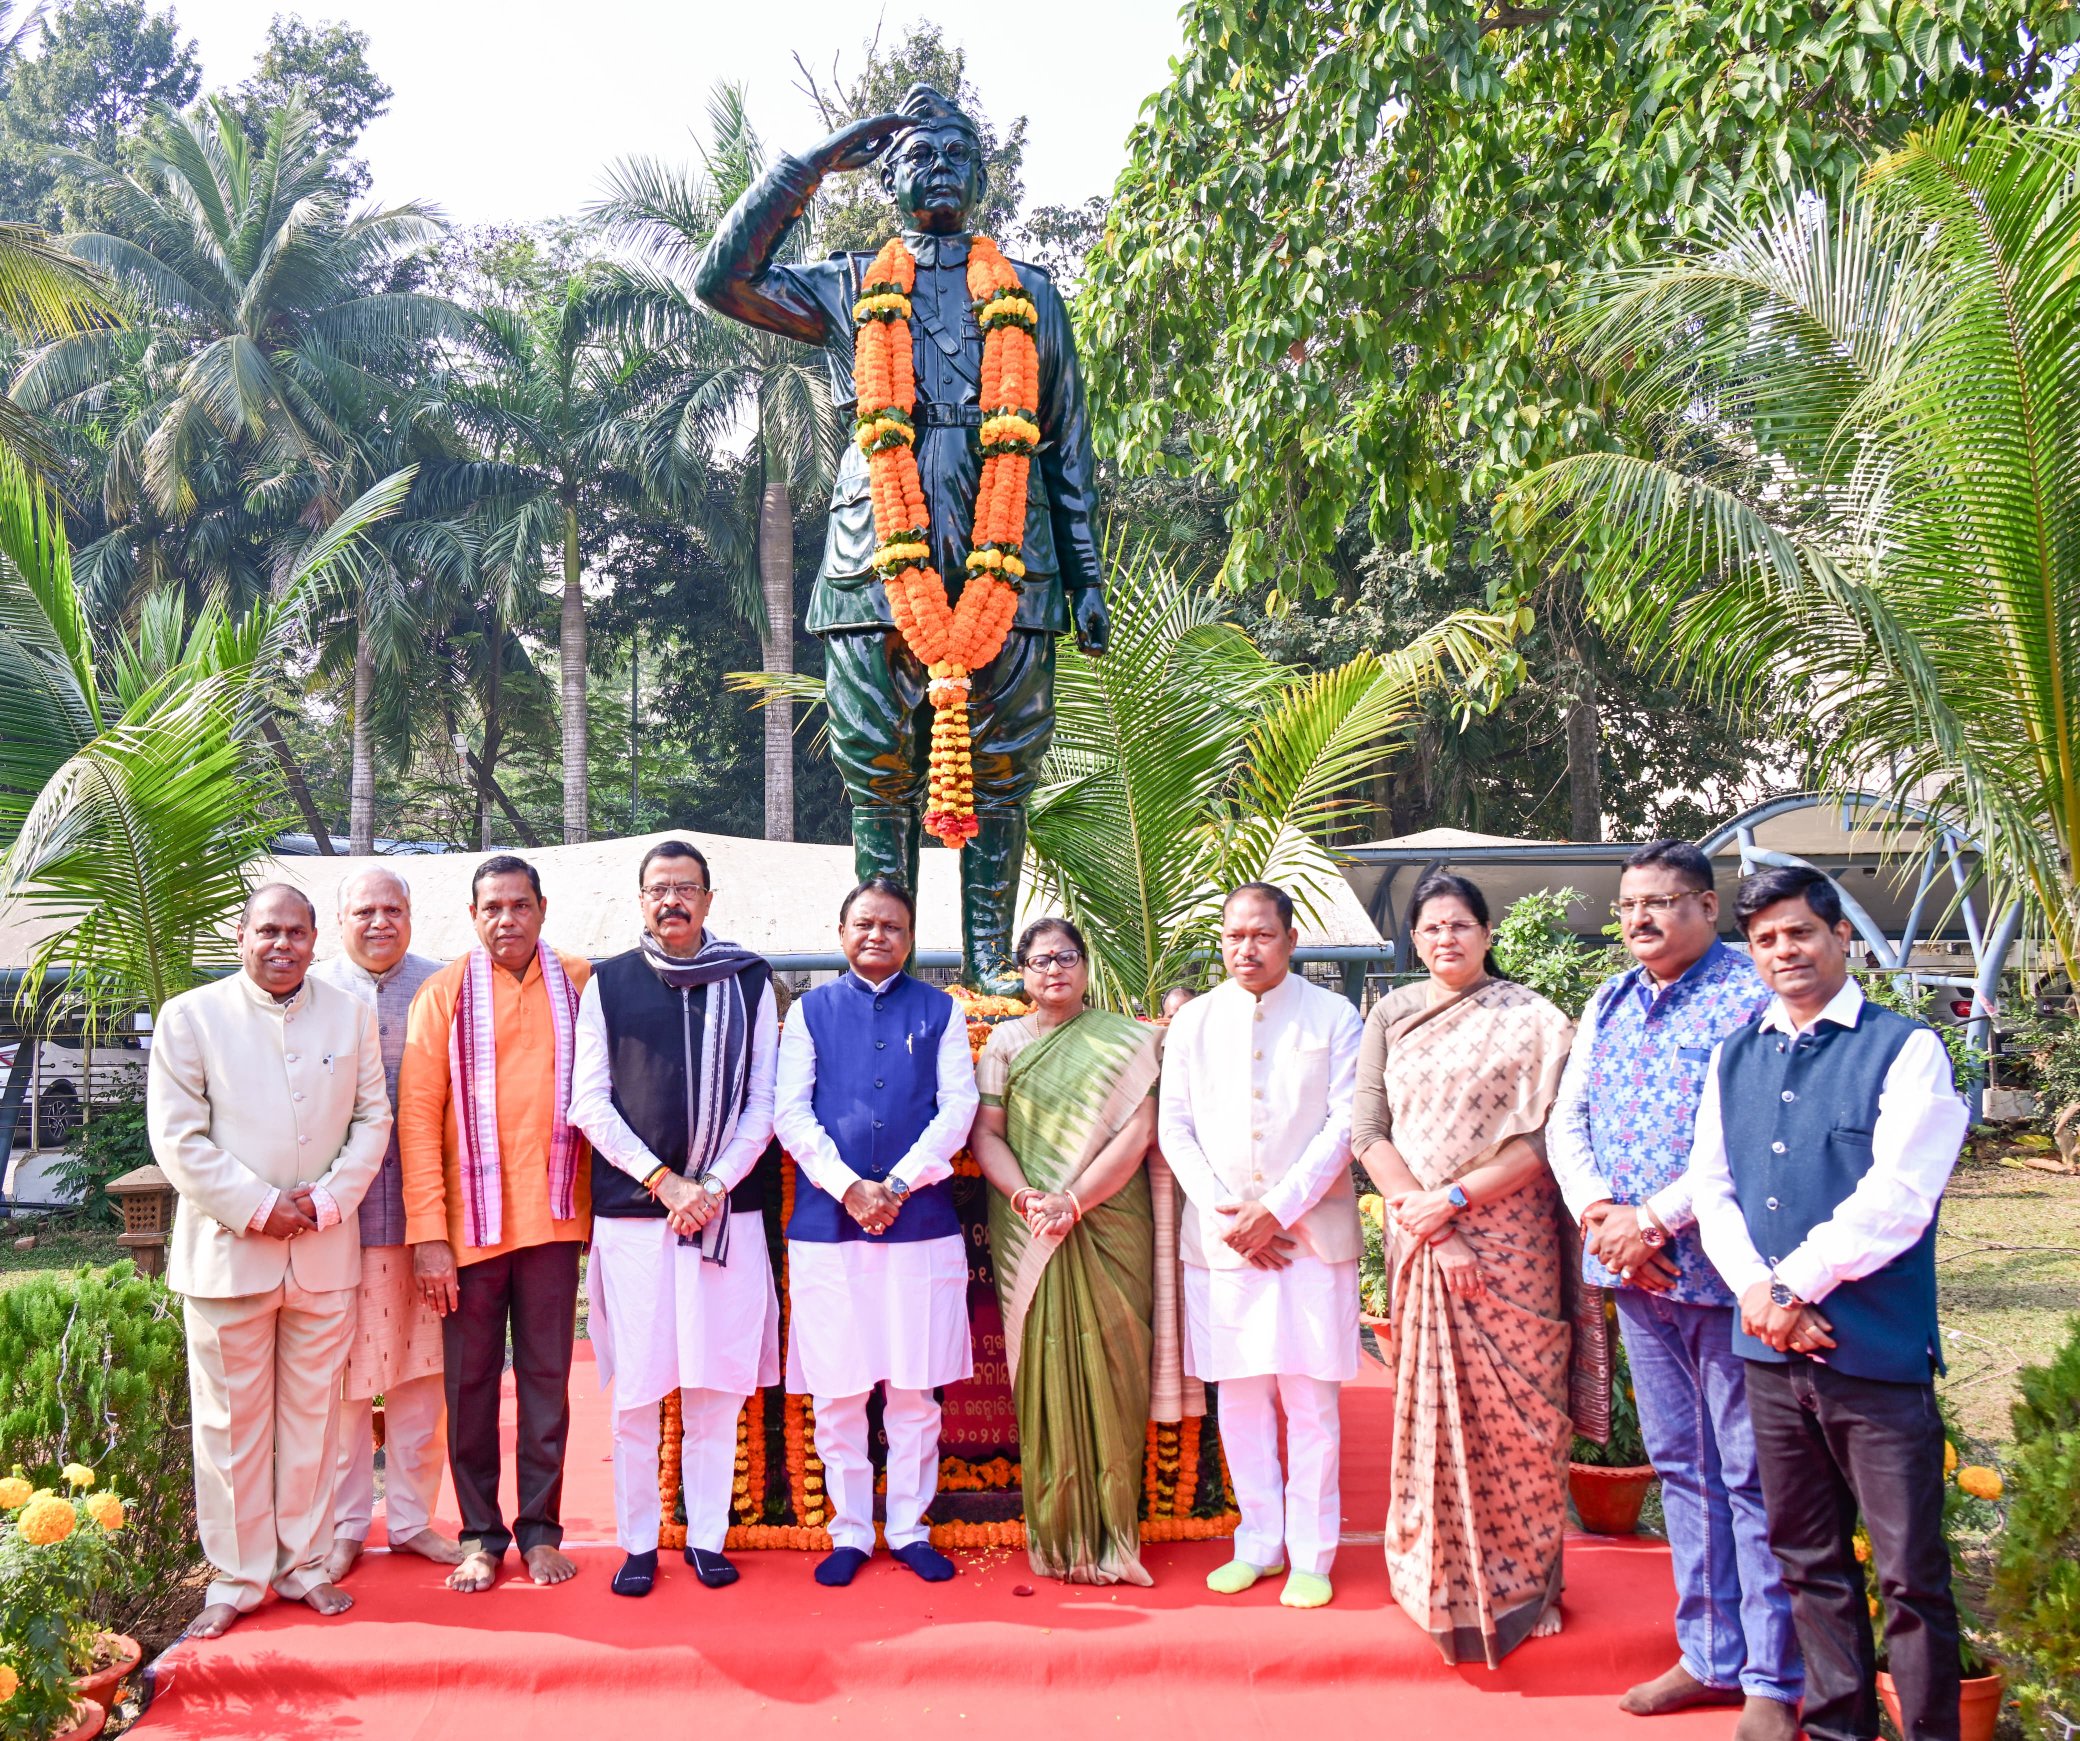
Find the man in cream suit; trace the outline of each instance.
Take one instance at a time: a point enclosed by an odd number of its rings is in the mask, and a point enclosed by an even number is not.
[[[1209,1588],[1230,1595],[1289,1565],[1281,1603],[1300,1608],[1326,1605],[1341,1520],[1338,1471],[1340,1384],[1357,1376],[1361,1232],[1350,1168],[1350,1127],[1361,1022],[1351,1003],[1289,971],[1297,938],[1291,899],[1276,885],[1252,882],[1227,897],[1221,938],[1227,981],[1176,1011],[1165,1048],[1160,1109],[1161,1150],[1191,1206],[1182,1218],[1188,1373],[1217,1384],[1221,1438],[1241,1509],[1234,1560],[1208,1576]],[[1288,1471],[1282,1480],[1278,1451],[1278,1405],[1286,1418]]]
[[[272,884],[251,895],[237,931],[242,972],[171,998],[158,1015],[148,1064],[147,1112],[154,1157],[179,1192],[167,1281],[183,1297],[192,1403],[198,1534],[216,1575],[190,1635],[214,1638],[262,1601],[268,1588],[330,1616],[353,1601],[326,1579],[322,1564],[332,1536],[340,1378],[353,1326],[361,1259],[356,1211],[383,1158],[392,1122],[375,1012],[346,991],[306,978],[316,938],[316,913],[301,890]]]

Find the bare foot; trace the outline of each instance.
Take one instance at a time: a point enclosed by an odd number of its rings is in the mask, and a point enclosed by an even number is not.
[[[448,1588],[461,1592],[474,1593],[490,1589],[496,1581],[498,1560],[487,1552],[477,1551],[465,1554],[446,1580]]]
[[[322,1564],[323,1575],[328,1583],[337,1584],[351,1571],[363,1551],[364,1542],[345,1536],[337,1536]]]
[[[407,1551],[441,1565],[457,1565],[464,1559],[464,1551],[459,1543],[429,1528],[403,1540],[392,1542],[393,1551]]]
[[[535,1584],[543,1586],[561,1583],[575,1576],[578,1569],[573,1561],[557,1548],[543,1544],[528,1550],[524,1556],[527,1571]]]
[[[206,1606],[186,1629],[184,1636],[199,1639],[222,1637],[239,1617],[239,1612],[233,1605],[226,1603],[213,1603]]]
[[[323,1582],[306,1592],[302,1599],[315,1612],[322,1616],[333,1616],[344,1612],[354,1605],[354,1597],[330,1582]]]
[[[1562,1617],[1559,1605],[1556,1601],[1550,1605],[1534,1624],[1529,1636],[1534,1639],[1545,1638],[1558,1635],[1562,1629]]]

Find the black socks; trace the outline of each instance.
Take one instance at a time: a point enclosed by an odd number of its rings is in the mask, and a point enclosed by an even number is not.
[[[721,1553],[698,1549],[688,1546],[684,1551],[685,1562],[694,1569],[700,1582],[708,1588],[724,1587],[737,1581],[740,1575],[738,1569]]]
[[[818,1583],[828,1587],[842,1587],[850,1584],[857,1571],[871,1556],[855,1548],[841,1547],[833,1550],[815,1569],[814,1576]]]
[[[613,1593],[624,1596],[641,1597],[650,1594],[654,1585],[658,1560],[658,1553],[654,1549],[645,1553],[627,1555],[624,1565],[612,1578],[610,1586]]]
[[[952,1579],[956,1573],[956,1567],[952,1561],[925,1542],[916,1542],[892,1551],[892,1557],[926,1582],[938,1582]]]

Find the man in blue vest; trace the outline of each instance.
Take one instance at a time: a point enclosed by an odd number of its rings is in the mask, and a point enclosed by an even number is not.
[[[787,1227],[791,1324],[786,1387],[813,1397],[815,1446],[824,1464],[834,1547],[814,1573],[820,1584],[847,1585],[874,1550],[874,1477],[868,1451],[867,1406],[876,1384],[885,1386],[886,1538],[893,1557],[927,1582],[951,1578],[954,1564],[931,1547],[924,1515],[936,1491],[941,1411],[935,1388],[972,1376],[966,1252],[951,1190],[952,1159],[964,1144],[979,1101],[964,1021],[950,996],[903,973],[914,936],[915,902],[903,883],[874,875],[850,892],[840,909],[839,935],[851,971],[803,996],[790,1011],[779,1048],[776,1131],[799,1171],[795,1205]]]
[[[1741,1302],[1735,1346],[1747,1361],[1747,1389],[1772,1545],[1782,1567],[1807,1672],[1803,1724],[1812,1741],[1867,1741],[1879,1731],[1871,1616],[1853,1537],[1860,1510],[1881,1581],[1888,1657],[1908,1741],[1953,1741],[1958,1734],[1959,1633],[1943,1519],[1945,1441],[1931,1382],[1940,1362],[1934,1244],[1937,1210],[1968,1122],[1943,1044],[1928,1026],[1866,1001],[1847,973],[1848,926],[1835,885],[1809,866],[1766,869],[1744,882],[1734,908],[1758,970],[1776,998],[1770,1011],[1720,1044],[1701,1101],[1689,1175],[1703,1247]]]
[[[772,1139],[778,1018],[769,967],[757,954],[717,937],[706,927],[715,892],[705,856],[689,842],[669,838],[648,849],[637,868],[644,931],[639,947],[601,963],[584,990],[577,1017],[569,1117],[591,1142],[592,1257],[587,1272],[591,1332],[602,1386],[614,1389],[613,1465],[618,1539],[628,1559],[610,1586],[621,1596],[646,1597],[656,1581],[661,1511],[657,1472],[663,1398],[680,1394],[687,1563],[705,1588],[727,1587],[739,1574],[723,1553],[730,1516],[738,1422],[746,1396],[779,1380],[779,1311],[762,1224],[763,1188],[753,1171]]]

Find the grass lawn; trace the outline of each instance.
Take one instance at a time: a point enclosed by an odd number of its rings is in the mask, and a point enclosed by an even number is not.
[[[84,1227],[72,1217],[15,1216],[0,1220],[0,1291],[38,1273],[70,1271],[82,1265],[106,1266],[131,1255],[116,1244],[118,1230],[112,1227]],[[14,1241],[30,1233],[37,1238],[33,1250],[17,1250]]]
[[[2013,1437],[2009,1413],[2020,1368],[2047,1360],[2080,1310],[2080,1177],[2037,1171],[2018,1163],[2024,1153],[2043,1159],[2043,1151],[2022,1149],[1978,1135],[1954,1175],[1939,1222],[1938,1253],[1941,1322],[1950,1372],[1939,1386],[1967,1433],[2005,1445]]]

